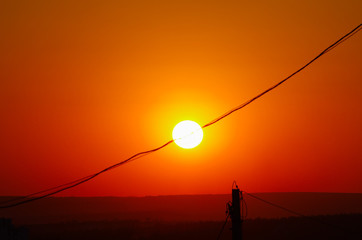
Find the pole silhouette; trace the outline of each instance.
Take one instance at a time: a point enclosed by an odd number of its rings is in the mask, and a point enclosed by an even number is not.
[[[235,183],[236,187],[235,190],[233,187],[232,192],[232,205],[230,210],[231,210],[232,230],[232,240],[242,240],[242,223],[240,211],[240,202],[241,192],[236,184]]]

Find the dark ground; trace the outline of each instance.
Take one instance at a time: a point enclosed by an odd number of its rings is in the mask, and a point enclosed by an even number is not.
[[[37,224],[45,224],[74,221],[91,222],[109,221],[115,219],[122,220],[182,222],[221,221],[225,220],[225,204],[231,200],[231,194],[220,194],[216,195],[186,195],[164,196],[132,197],[51,197],[12,208],[0,209],[0,218],[11,218],[14,224],[18,225]],[[304,215],[327,215],[350,214],[362,214],[362,193],[255,193],[254,195],[266,200],[301,213]],[[276,218],[289,217],[294,216],[287,212],[250,197],[244,193],[244,198],[247,204],[248,212],[248,217],[252,219],[259,218]],[[0,197],[0,203],[13,197]]]
[[[221,221],[183,222],[151,221],[123,220],[108,221],[80,222],[76,221],[50,224],[42,224],[26,225],[29,235],[29,239],[34,240],[52,239],[55,240],[77,240],[82,239],[93,240],[135,239],[156,239],[154,240],[172,239],[176,240],[181,239],[193,240],[194,239],[217,239],[218,234],[223,224]],[[252,219],[244,221],[243,228],[244,240],[271,239],[271,240],[298,239],[318,240],[325,239],[362,239],[362,214],[350,214],[346,215],[331,215],[308,217],[294,217],[275,219]],[[231,239],[230,221],[224,229],[221,239]]]
[[[16,229],[23,233],[21,226],[26,228],[30,240],[43,240],[47,239],[62,240],[99,239],[103,240],[126,239],[148,239],[152,240],[175,239],[216,239],[225,219],[225,204],[231,199],[231,194],[223,194],[219,195],[189,195],[167,196],[127,197],[56,197],[44,199],[12,208],[0,210],[0,219],[11,219]],[[254,193],[258,197],[301,213],[308,216],[315,216],[301,218],[291,217],[291,214],[245,195],[244,198],[247,204],[248,220],[244,221],[244,240],[261,239],[275,240],[294,239],[312,240],[331,239],[362,239],[362,193]],[[221,239],[231,239],[230,224],[225,227]],[[0,197],[0,202],[13,198],[11,197]],[[327,223],[327,225],[319,223],[321,221]]]

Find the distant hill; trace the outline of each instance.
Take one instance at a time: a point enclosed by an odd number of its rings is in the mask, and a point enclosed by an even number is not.
[[[180,196],[157,196],[135,197],[54,197],[41,200],[9,209],[0,209],[0,217],[12,218],[15,224],[20,224],[51,223],[71,221],[91,221],[116,220],[177,221],[222,221],[225,217],[225,205],[230,199],[230,195],[182,195]],[[255,195],[262,198],[302,213],[306,215],[328,215],[339,214],[362,213],[362,194],[358,193],[255,193]],[[278,218],[292,216],[290,214],[261,202],[246,195],[245,199],[247,203],[248,214],[248,218]],[[0,197],[0,202],[5,201],[12,197]]]

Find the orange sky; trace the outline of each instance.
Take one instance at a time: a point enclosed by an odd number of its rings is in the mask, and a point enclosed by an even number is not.
[[[202,125],[259,93],[296,70],[328,46],[361,22],[362,1],[266,1],[123,1],[42,1],[15,1],[2,2],[0,9],[0,195],[22,195],[64,183],[93,173],[139,152],[157,147],[171,139],[172,128],[181,120],[194,120]],[[242,110],[206,129],[203,142],[196,149],[186,150],[173,144],[158,152],[123,166],[61,195],[66,196],[131,196],[178,194],[228,193],[234,179],[243,190],[251,192],[298,191],[347,192],[362,192],[362,93],[362,34],[358,33],[285,84]]]

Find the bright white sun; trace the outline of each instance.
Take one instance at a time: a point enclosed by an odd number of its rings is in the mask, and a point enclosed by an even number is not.
[[[201,127],[196,122],[188,120],[186,120],[177,124],[174,128],[172,134],[172,136],[176,144],[181,147],[187,149],[193,148],[200,144],[203,138],[203,132]]]

